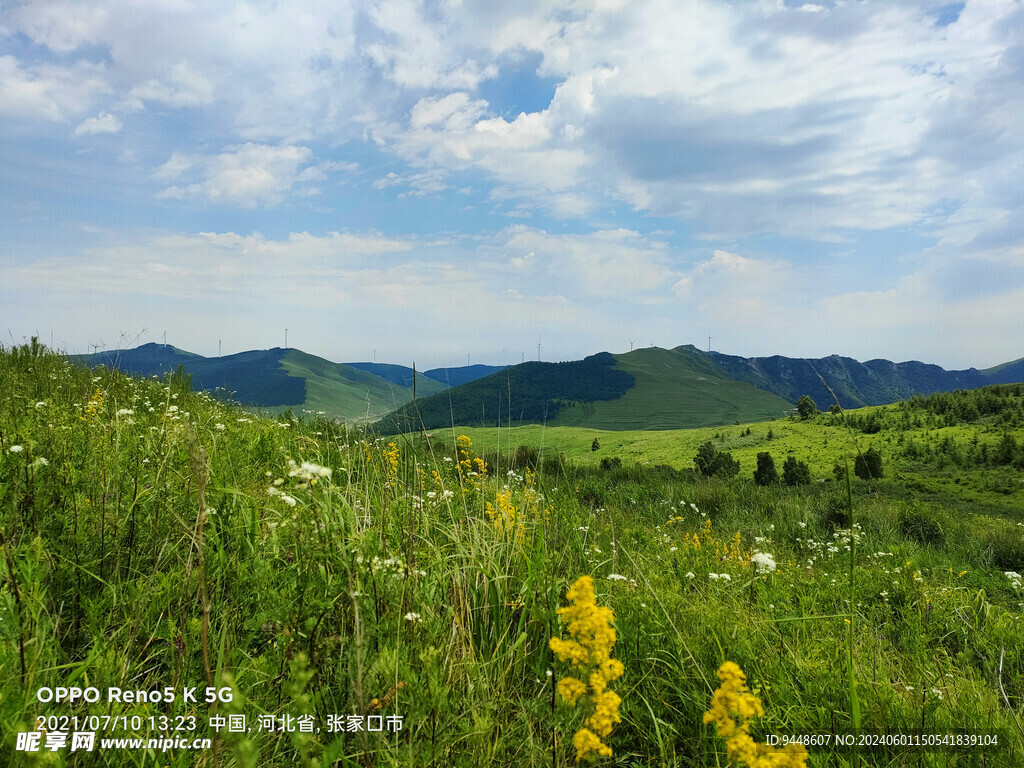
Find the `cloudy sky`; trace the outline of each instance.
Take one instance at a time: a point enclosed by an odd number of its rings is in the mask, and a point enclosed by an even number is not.
[[[378,360],[422,366],[535,359],[561,360],[637,346],[695,344],[733,354],[918,359],[951,367],[987,367],[1024,354],[1024,4],[1014,0],[910,1],[694,0],[516,0],[205,2],[185,0],[17,0],[0,5],[0,328],[6,345],[35,334],[71,352],[161,340],[206,355],[283,345],[287,327],[289,344],[336,361]]]

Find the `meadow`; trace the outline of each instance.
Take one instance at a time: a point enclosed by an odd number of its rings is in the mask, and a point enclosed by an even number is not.
[[[891,424],[865,434],[838,415],[667,433],[603,433],[588,429],[437,430],[434,434],[382,437],[311,414],[254,415],[191,391],[187,376],[137,380],[107,369],[81,369],[34,343],[0,351],[0,748],[11,765],[190,766],[570,766],[581,762],[627,766],[1012,766],[1024,764],[1024,586],[1024,525],[1017,487],[988,477],[1015,469],[905,455]],[[210,748],[55,750],[67,717],[114,734],[212,736]],[[811,485],[757,487],[750,478],[756,453],[767,450],[780,462],[790,450],[811,467]],[[740,458],[740,476],[703,479],[691,470],[697,447],[707,440]],[[921,422],[920,445],[938,445],[948,428],[951,443],[998,442],[996,428]],[[872,444],[882,449],[887,474],[882,480],[836,479],[832,470]],[[39,692],[62,686],[97,690],[98,702],[43,703]],[[817,736],[806,752],[770,750],[766,741],[792,735]],[[145,703],[107,700],[111,689],[173,693]],[[937,733],[982,740],[972,745],[917,746]],[[18,733],[40,732],[40,751],[17,750]],[[213,691],[212,701],[186,699],[183,690]]]

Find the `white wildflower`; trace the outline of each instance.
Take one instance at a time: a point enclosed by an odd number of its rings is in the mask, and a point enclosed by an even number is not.
[[[421,622],[421,617],[418,613],[412,612],[408,612],[410,613],[405,614],[404,618],[409,621],[415,623]]]
[[[751,559],[752,562],[755,563],[759,571],[775,571],[777,566],[773,556],[769,553],[755,552]]]
[[[687,578],[691,579],[695,578],[695,574],[691,571],[684,574]]]
[[[48,466],[49,464],[48,460],[44,457],[39,457],[34,460],[30,466],[34,469],[36,469]]]
[[[288,505],[292,507],[296,506],[297,500],[293,497],[279,490],[278,488],[272,486],[267,488],[267,494],[272,497],[278,498]]]
[[[289,472],[289,476],[298,478],[301,483],[314,483],[319,477],[330,479],[332,472],[330,468],[324,467],[311,462],[303,462],[300,466],[293,460],[288,458]]]
[[[116,414],[118,417],[134,415],[134,410],[125,408],[117,410]]]
[[[10,447],[9,450],[10,453],[21,453],[24,449],[22,445],[15,444]]]
[[[613,573],[607,577],[608,580],[619,581],[626,581],[628,578],[622,575]]]

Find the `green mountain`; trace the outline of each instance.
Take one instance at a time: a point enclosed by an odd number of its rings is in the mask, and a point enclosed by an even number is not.
[[[659,430],[697,427],[765,420],[783,415],[793,406],[784,399],[743,382],[730,379],[701,355],[678,349],[645,348],[614,356],[617,369],[627,373],[634,379],[634,385],[617,399],[575,404],[560,410],[550,423],[555,426],[580,426],[611,430],[644,429]]]
[[[415,410],[409,403],[383,419],[378,426],[386,432],[449,426],[490,426],[533,423],[612,430],[657,430],[711,426],[762,420],[784,415],[803,394],[810,395],[821,409],[827,409],[835,397],[844,408],[886,404],[916,395],[976,388],[991,384],[1024,381],[1024,358],[985,370],[947,371],[938,366],[914,361],[899,363],[875,359],[864,363],[836,355],[819,359],[798,359],[779,356],[747,358],[702,351],[689,344],[672,349],[648,348],[617,355],[602,353],[574,363],[526,363],[417,401]]]
[[[759,420],[783,415],[792,404],[746,383],[730,380],[719,373],[711,362],[686,351],[651,348],[618,355],[601,353],[573,363],[524,363],[442,393],[404,406],[383,419],[378,426],[384,431],[406,431],[420,428],[433,429],[451,425],[496,426],[512,423],[546,423],[553,426],[584,426],[602,429],[670,429]]]
[[[988,379],[990,383],[1017,383],[1024,382],[1024,357],[1016,360],[998,365],[979,372]]]
[[[410,368],[407,387],[350,365],[334,363],[299,350],[278,348],[245,352],[217,358],[208,358],[166,345],[151,343],[133,349],[69,356],[73,362],[93,367],[101,365],[144,376],[162,376],[180,366],[191,375],[193,388],[221,394],[247,406],[281,410],[285,409],[322,411],[331,416],[349,420],[373,420],[413,399]],[[445,389],[445,385],[417,373],[417,392],[435,393]]]
[[[451,424],[492,426],[526,422],[535,423],[549,422],[563,407],[621,397],[634,384],[632,376],[617,368],[614,355],[604,352],[578,361],[558,363],[526,362],[461,385],[439,394],[417,400],[387,415],[378,425],[383,431],[396,432],[440,428]]]
[[[1024,380],[1024,359],[983,371],[973,369],[948,371],[938,366],[914,361],[898,363],[879,359],[862,362],[836,355],[818,359],[798,359],[779,356],[748,358],[701,351],[690,345],[676,349],[702,356],[714,364],[721,374],[735,380],[744,381],[793,402],[803,395],[809,395],[821,409],[826,409],[834,402],[833,393],[843,409],[890,403],[915,395],[976,388],[995,383],[1010,383]]]

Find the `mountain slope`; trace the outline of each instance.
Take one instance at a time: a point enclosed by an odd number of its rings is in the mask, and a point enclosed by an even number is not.
[[[687,351],[646,348],[615,356],[616,368],[632,376],[635,384],[618,399],[576,405],[562,409],[550,423],[554,426],[580,426],[613,430],[642,429],[675,429],[764,420],[781,416],[793,406],[784,399],[743,382],[734,381],[722,376],[711,362]]]
[[[831,388],[842,407],[849,408],[889,403],[918,394],[974,388],[996,382],[977,370],[947,371],[938,366],[914,361],[896,363],[886,360],[871,360],[864,363],[836,355],[818,359],[801,359],[778,356],[751,358],[704,352],[689,345],[677,349],[704,356],[724,375],[732,379],[746,382],[793,402],[803,395],[809,395],[821,409],[826,409],[834,400],[825,383]]]
[[[438,368],[425,371],[424,375],[447,386],[454,387],[504,370],[507,366],[497,366],[478,364],[459,367]]]
[[[986,377],[989,383],[1015,383],[1024,382],[1024,357],[1016,360],[999,365],[980,371],[981,374]]]
[[[411,389],[413,378],[413,369],[407,366],[394,364],[362,362],[344,364],[350,367],[372,374],[401,387]],[[430,372],[416,371],[417,394],[425,396],[445,390],[447,386],[430,376]]]
[[[247,406],[276,409],[290,408],[323,411],[333,417],[351,420],[374,419],[412,400],[412,390],[365,371],[344,364],[334,363],[298,350],[277,348],[245,352],[217,358],[206,358],[170,346],[150,343],[134,349],[70,356],[72,362],[92,366],[101,365],[144,376],[161,376],[181,365],[192,377],[192,389],[229,393],[235,401]],[[417,373],[417,387],[433,393],[444,388],[442,384]]]
[[[502,425],[510,423],[545,423],[555,426],[584,426],[602,429],[672,429],[766,419],[783,415],[792,403],[745,383],[728,380],[717,372],[712,362],[684,351],[651,348],[620,355],[601,353],[573,363],[525,363],[453,389],[440,395],[418,401],[416,410],[410,404],[383,419],[380,427],[387,430],[408,430],[420,428],[434,429],[452,425]]]
[[[554,418],[561,408],[576,402],[588,403],[620,397],[633,385],[632,376],[615,367],[616,359],[606,351],[578,361],[558,363],[529,362],[514,366],[407,405],[382,419],[378,426],[383,430],[393,432],[440,428],[450,425],[503,425],[512,422],[546,422]]]
[[[289,376],[279,363],[286,350],[279,348],[243,352],[218,358],[208,358],[181,350],[169,345],[150,343],[131,349],[99,352],[89,355],[75,355],[68,358],[73,362],[90,366],[102,365],[142,376],[161,376],[181,365],[192,377],[192,387],[196,390],[227,390],[239,403],[256,407],[301,406],[306,399],[304,379]]]

